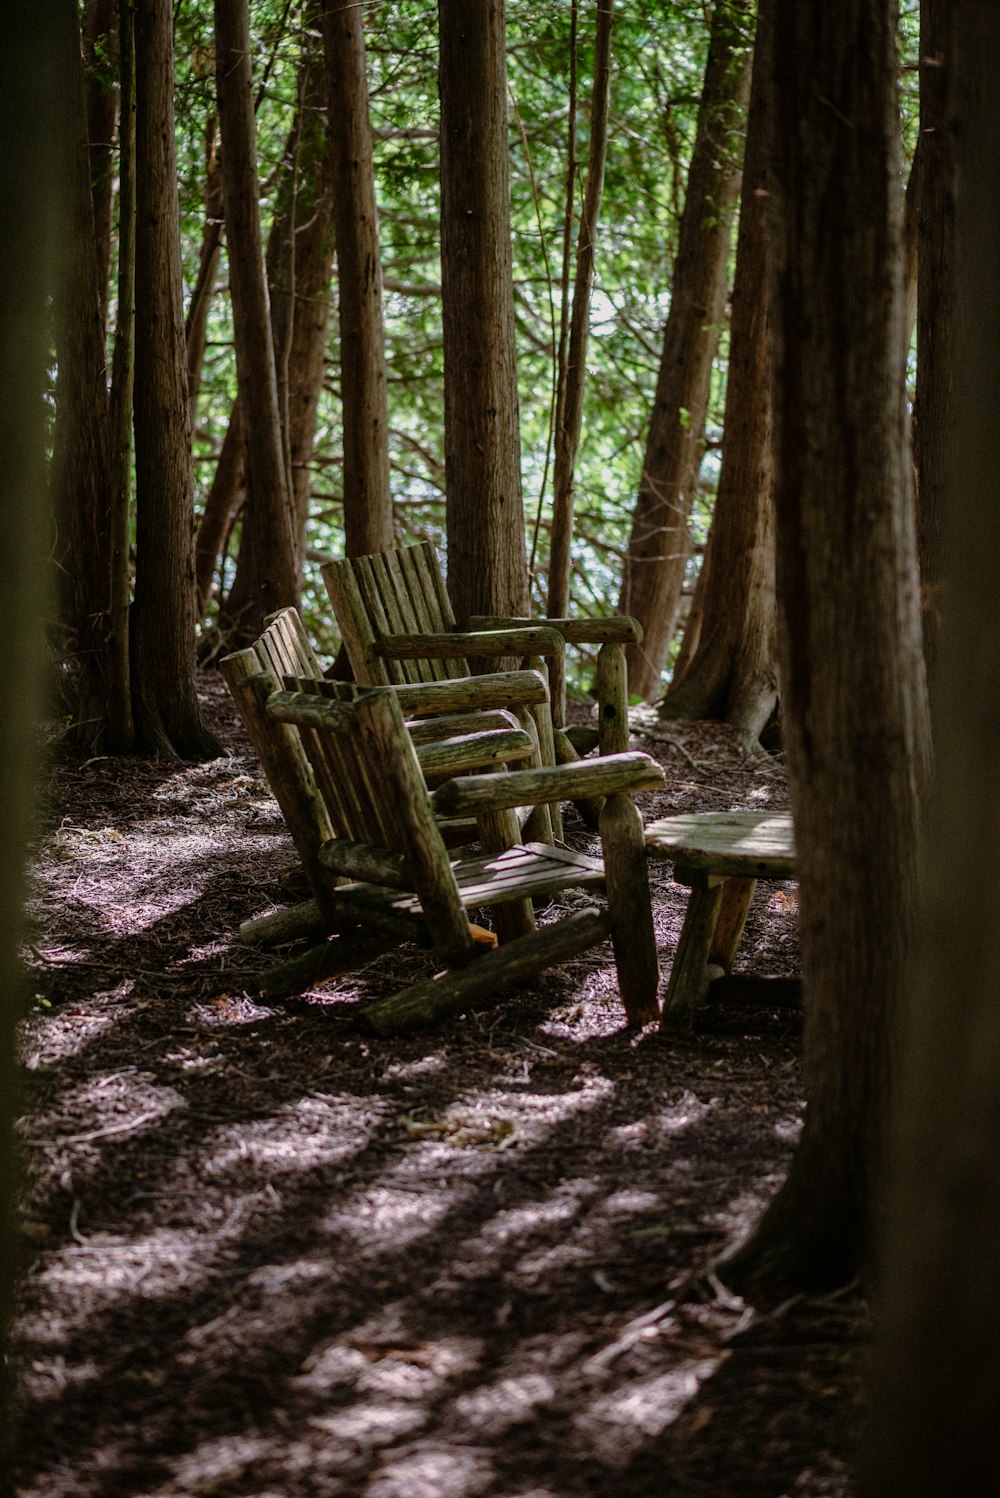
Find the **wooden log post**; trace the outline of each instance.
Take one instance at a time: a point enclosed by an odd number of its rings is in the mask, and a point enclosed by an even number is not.
[[[451,963],[461,964],[473,956],[475,946],[462,905],[454,875],[429,802],[423,774],[407,733],[398,700],[391,692],[371,691],[360,697],[355,705],[362,736],[371,750],[371,765],[379,768],[388,795],[394,799],[396,816],[405,829],[408,857],[415,883],[433,943]]]
[[[693,885],[672,967],[661,1019],[661,1028],[665,1031],[690,1029],[713,943],[724,894],[724,880],[717,876],[700,874],[693,876],[698,882]]]
[[[744,929],[757,880],[749,878],[730,877],[723,887],[723,896],[712,943],[708,957],[708,961],[721,967],[727,974],[732,967]]]
[[[511,808],[481,815],[477,821],[482,846],[485,852],[501,852],[519,843],[521,833],[517,812]],[[499,941],[505,945],[519,937],[533,933],[536,928],[533,905],[530,898],[501,903],[492,908],[493,924]]]
[[[563,823],[560,805],[556,803],[536,805],[525,830],[536,840],[550,843],[563,840]],[[550,699],[533,705],[532,716],[538,742],[539,766],[556,764],[556,755],[553,736],[553,723]],[[523,663],[523,668],[537,671],[544,676],[544,667],[542,657],[530,655]]]
[[[439,1022],[477,1004],[492,1001],[499,990],[512,984],[528,981],[545,968],[560,963],[605,939],[611,932],[610,912],[589,909],[577,912],[561,921],[484,955],[460,971],[446,971],[394,995],[365,1005],[360,1019],[379,1036],[390,1036],[411,1032]]]
[[[629,1023],[640,1026],[659,1018],[658,990],[659,967],[652,917],[642,819],[630,795],[618,792],[607,797],[600,815],[600,830],[604,860],[612,937],[621,995]]]
[[[626,662],[623,649],[616,643],[608,641],[602,645],[598,653],[596,677],[600,742],[600,753],[604,755],[628,751],[629,735]]]
[[[241,923],[239,933],[241,943],[252,946],[275,946],[305,937],[317,937],[329,932],[331,923],[321,910],[319,904],[314,898],[291,907],[284,908],[251,918]]]

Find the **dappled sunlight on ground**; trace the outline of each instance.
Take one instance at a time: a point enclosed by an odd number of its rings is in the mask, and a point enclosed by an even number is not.
[[[36,1005],[23,1030],[29,1105],[18,1129],[29,1172],[22,1205],[22,1293],[18,1328],[19,1498],[571,1498],[577,1495],[844,1498],[863,1311],[857,1304],[800,1306],[776,1320],[750,1318],[703,1273],[726,1240],[743,1232],[779,1183],[800,1124],[797,1014],[704,1015],[695,1034],[670,1041],[625,1031],[609,951],[589,952],[530,989],[430,1036],[389,1043],[368,1039],[353,1020],[356,995],[389,991],[428,962],[416,948],[391,954],[283,1009],[262,1006],[254,983],[271,958],[235,944],[239,919],[281,901],[279,876],[293,859],[270,804],[237,743],[234,758],[196,769],[102,762],[53,774],[52,828],[40,837],[30,957]],[[773,770],[744,769],[726,738],[687,739],[687,759],[663,761],[675,779],[656,814],[777,792]],[[770,910],[762,889],[748,923],[747,958],[777,966],[794,953],[794,913]],[[655,870],[657,930],[666,955],[677,935],[684,895]]]

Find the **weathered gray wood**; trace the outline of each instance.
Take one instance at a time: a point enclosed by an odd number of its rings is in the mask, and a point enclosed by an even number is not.
[[[313,649],[298,611],[290,607],[276,612],[265,619],[265,628],[255,646],[264,656],[279,681],[287,674],[320,679],[323,673],[321,664]]]
[[[690,1023],[704,983],[706,966],[710,961],[728,971],[734,961],[758,876],[773,879],[794,877],[796,866],[791,814],[726,812],[680,815],[655,821],[646,826],[645,839],[648,854],[673,861],[675,880],[693,886],[680,941],[671,972],[663,1013],[664,1028],[686,1028]]]
[[[323,565],[321,572],[334,609],[344,646],[356,678],[370,684],[388,684],[396,679],[387,662],[380,657],[375,648],[375,637],[356,572],[349,559],[336,559]]]
[[[387,1036],[411,1032],[438,1022],[477,1003],[492,1000],[497,992],[508,985],[528,981],[544,968],[562,962],[609,936],[612,918],[606,911],[584,910],[485,955],[458,972],[448,971],[393,995],[364,1006],[360,1018],[378,1035]]]
[[[556,629],[569,644],[583,644],[598,645],[606,643],[640,643],[642,638],[642,628],[638,621],[624,614],[606,617],[536,618],[531,623]],[[518,627],[529,621],[506,616],[474,615],[467,620],[467,627],[472,630],[495,630]]]
[[[352,934],[324,941],[267,970],[258,980],[258,1001],[264,1005],[302,994],[314,986],[350,971],[377,957],[384,946],[384,938],[376,933]]]
[[[719,884],[693,887],[689,899],[684,922],[671,970],[661,1021],[662,1030],[684,1030],[690,1028],[702,984],[723,897],[723,886]]]
[[[321,844],[333,835],[333,829],[297,732],[272,720],[266,710],[266,700],[276,684],[274,677],[262,672],[260,659],[254,650],[243,650],[220,660],[220,669],[239,710],[294,842],[305,871],[317,895],[321,895],[324,878],[318,862],[318,851]]]
[[[301,692],[275,689],[266,701],[269,718],[301,727],[313,727],[333,731],[349,729],[355,721],[353,704],[331,700]]]
[[[382,658],[397,661],[430,660],[466,660],[476,658],[555,655],[561,653],[563,646],[562,638],[556,631],[536,626],[525,626],[515,630],[492,632],[458,633],[417,633],[386,634],[378,639],[376,649]]]
[[[407,727],[412,741],[418,748],[425,744],[434,743],[468,734],[489,731],[518,730],[520,726],[514,713],[503,709],[495,710],[444,714],[430,718],[414,719],[407,717]]]
[[[646,849],[651,854],[675,862],[675,871],[704,869],[720,875],[777,879],[794,877],[795,865],[794,833],[791,814],[782,812],[751,813],[727,812],[681,815],[657,820],[646,826]]]
[[[368,682],[414,682],[468,673],[468,659],[560,656],[565,645],[560,633],[527,621],[510,630],[458,633],[434,549],[426,543],[373,556],[326,563],[322,571],[358,681]],[[554,764],[551,709],[546,699],[535,711],[542,763]],[[557,839],[563,834],[559,809],[540,807],[533,817],[532,831],[539,836]]]
[[[325,868],[354,880],[381,885],[394,889],[407,890],[412,888],[412,874],[406,857],[399,852],[347,839],[332,839],[320,848],[320,860]]]
[[[499,715],[504,727],[441,737],[456,720],[419,725],[420,750],[412,743],[400,701],[406,689],[329,687],[313,674],[291,617],[275,620],[268,638],[268,661],[290,685],[278,691],[274,674],[257,670],[261,658],[252,651],[229,674],[250,673],[236,688],[250,703],[264,753],[277,760],[294,749],[298,768],[312,774],[310,795],[319,798],[331,832],[313,858],[319,911],[330,929],[401,932],[420,916],[438,950],[453,967],[465,967],[477,950],[465,910],[488,906],[504,944],[466,989],[459,974],[433,988],[435,997],[479,992],[516,980],[615,930],[616,961],[629,1019],[642,1023],[655,999],[655,953],[640,822],[625,790],[662,783],[662,772],[648,756],[636,754],[559,767],[543,767],[530,705],[545,698],[544,684],[535,672],[513,674],[530,688],[514,715],[524,728],[511,728],[509,713]],[[524,754],[536,763],[531,770],[459,778],[448,785],[470,788],[486,851],[480,858],[450,861],[435,816],[435,803],[427,792],[421,761],[440,765]],[[580,792],[610,796],[604,832],[610,872],[604,862],[541,841],[507,846],[517,834],[517,807]],[[531,900],[574,886],[603,891],[612,882],[614,914],[571,919],[535,932]],[[328,945],[289,968],[282,981],[317,981],[333,959]],[[402,606],[397,576],[391,607]],[[431,687],[417,688],[425,702]],[[338,885],[335,874],[354,881]],[[378,586],[393,591],[383,577]]]
[[[629,733],[627,691],[627,671],[624,653],[618,644],[604,643],[598,653],[596,678],[600,751],[604,755],[628,751]]]
[[[419,763],[406,735],[401,708],[394,693],[372,692],[365,694],[355,706],[363,740],[387,790],[394,801],[406,835],[407,852],[420,895],[421,904],[434,943],[451,963],[462,963],[472,955],[474,945],[460,901],[454,875],[435,822]]]
[[[543,675],[535,670],[523,670],[479,676],[451,677],[440,682],[403,684],[394,687],[406,718],[510,708],[520,718],[519,707],[548,701],[548,689]],[[361,688],[354,684],[322,679],[288,677],[282,684],[289,690],[308,691],[327,700],[354,702]]]
[[[329,922],[315,899],[310,899],[294,906],[282,908],[247,920],[241,923],[239,930],[240,941],[244,944],[254,946],[273,946],[305,937],[318,936],[329,930]]]
[[[570,887],[603,889],[605,874],[601,861],[580,853],[539,843],[514,845],[498,853],[461,859],[454,865],[461,901],[468,910],[481,905],[498,904],[527,895],[540,898]]]
[[[468,769],[522,762],[535,756],[535,745],[530,736],[519,729],[467,733],[417,747],[418,760],[425,774],[454,774]]]
[[[545,702],[534,705],[531,711],[538,751],[537,759],[532,763],[532,769],[555,765],[557,761],[554,740],[554,726],[549,698]],[[557,801],[551,803],[537,802],[534,807],[529,818],[529,835],[550,843],[561,841],[563,836],[563,823],[561,809]],[[532,655],[525,658],[524,665],[544,675],[544,663],[539,656]]]
[[[437,619],[428,615],[420,588],[410,589],[409,582],[412,571],[412,558],[408,549],[393,549],[367,558],[385,610],[388,622],[384,637],[402,634],[413,636],[423,633],[441,636],[442,630]],[[442,679],[451,674],[440,655],[435,653],[404,657],[403,671],[406,680],[413,681]],[[467,672],[468,666],[463,655],[457,654],[461,672]]]
[[[597,728],[584,724],[574,724],[567,727],[561,731],[579,758],[589,754],[598,747],[600,735]]]
[[[726,880],[723,889],[723,897],[709,954],[708,961],[722,967],[727,972],[731,969],[741,940],[750,906],[756,886],[756,880],[731,877]]]
[[[548,701],[548,689],[544,677],[531,669],[478,676],[453,677],[439,683],[406,685],[396,688],[402,709],[407,717],[427,714],[506,707],[516,712],[519,707]]]
[[[664,784],[663,770],[649,756],[638,752],[534,770],[456,778],[434,792],[431,799],[436,810],[447,815],[474,814],[503,807],[549,800],[564,800],[608,795],[620,791],[640,791],[658,788]]]
[[[484,853],[489,856],[503,855],[506,850],[515,847],[520,842],[520,826],[518,812],[514,809],[504,809],[497,812],[487,813],[480,817],[477,824]],[[492,913],[493,924],[499,941],[505,944],[517,938],[532,933],[536,928],[533,904],[529,894],[520,899],[508,901],[494,907]],[[462,880],[460,875],[458,880],[461,893]]]
[[[643,838],[642,818],[630,796],[617,791],[606,798],[600,816],[600,829],[609,908],[612,920],[611,934],[615,953],[620,991],[629,1023],[641,1026],[659,1018],[659,965],[649,897]]]

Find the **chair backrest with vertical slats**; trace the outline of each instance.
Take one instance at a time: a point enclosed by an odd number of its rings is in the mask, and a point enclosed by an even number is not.
[[[433,681],[468,675],[469,667],[464,659],[437,661],[422,659],[394,661],[384,659],[377,651],[378,638],[391,634],[449,633],[456,623],[433,545],[426,542],[373,555],[335,560],[325,564],[322,571],[356,680],[373,686]]]
[[[250,736],[313,888],[320,889],[325,879],[318,861],[318,849],[334,834],[323,797],[318,789],[297,728],[273,720],[266,711],[267,697],[280,687],[280,679],[275,673],[267,652],[259,639],[254,647],[236,652],[220,660],[220,668]]]
[[[369,757],[362,742],[353,698],[357,691],[346,684],[337,685],[336,700],[316,693],[310,682],[285,677],[286,691],[275,697],[269,710],[274,717],[278,712],[292,715],[306,755],[327,810],[334,837],[384,847],[397,852],[404,852],[395,811],[379,780],[371,774]]]
[[[323,670],[309,640],[300,616],[295,608],[289,607],[275,613],[265,620],[265,629],[253,646],[280,683],[288,675],[304,678],[323,679]]]
[[[456,881],[427,793],[424,777],[394,691],[358,688],[354,700],[330,700],[311,691],[288,691],[272,694],[267,703],[269,715],[296,726],[338,838],[403,855],[412,874],[412,888],[418,896],[435,945],[454,956],[469,951],[471,939]]]

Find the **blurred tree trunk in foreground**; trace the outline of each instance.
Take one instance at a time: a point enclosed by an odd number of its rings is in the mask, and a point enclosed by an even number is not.
[[[17,950],[21,936],[25,848],[32,813],[43,678],[42,624],[47,593],[46,558],[49,543],[45,466],[46,426],[43,399],[49,356],[50,304],[55,292],[60,234],[74,218],[66,190],[65,156],[76,149],[68,117],[76,89],[65,42],[66,8],[55,0],[37,0],[8,14],[4,28],[5,85],[0,94],[0,199],[18,210],[4,215],[0,228],[0,463],[0,549],[8,570],[0,597],[0,630],[4,643],[4,669],[0,674],[0,810],[5,834],[0,839],[0,1265],[0,1381],[0,1471],[9,1471],[6,1336],[12,1307],[11,1224],[14,1197],[12,1123],[16,1111],[14,1033],[25,989]]]
[[[1000,619],[996,604],[996,558],[1000,544],[1000,431],[996,419],[996,353],[1000,337],[1000,122],[995,105],[995,82],[1000,64],[1000,18],[995,5],[974,1],[953,8],[953,30],[936,62],[948,91],[939,120],[958,171],[946,186],[956,205],[955,283],[945,305],[955,310],[956,418],[943,454],[946,575],[956,580],[946,599],[934,694],[937,787],[926,858],[926,902],[914,972],[912,1016],[880,1297],[876,1303],[878,1346],[870,1380],[870,1420],[862,1492],[872,1498],[963,1498],[1000,1492],[1000,1084],[1000,807],[996,796],[1000,768]]]
[[[805,1126],[786,1180],[755,1229],[718,1267],[725,1281],[758,1302],[843,1286],[870,1266],[884,1186],[908,959],[918,923],[918,823],[927,770],[927,723],[905,405],[900,147],[894,0],[845,0],[834,12],[817,0],[777,0],[772,149],[776,192],[774,227],[775,430],[778,590],[781,635],[783,720],[797,842],[804,1005]]]

